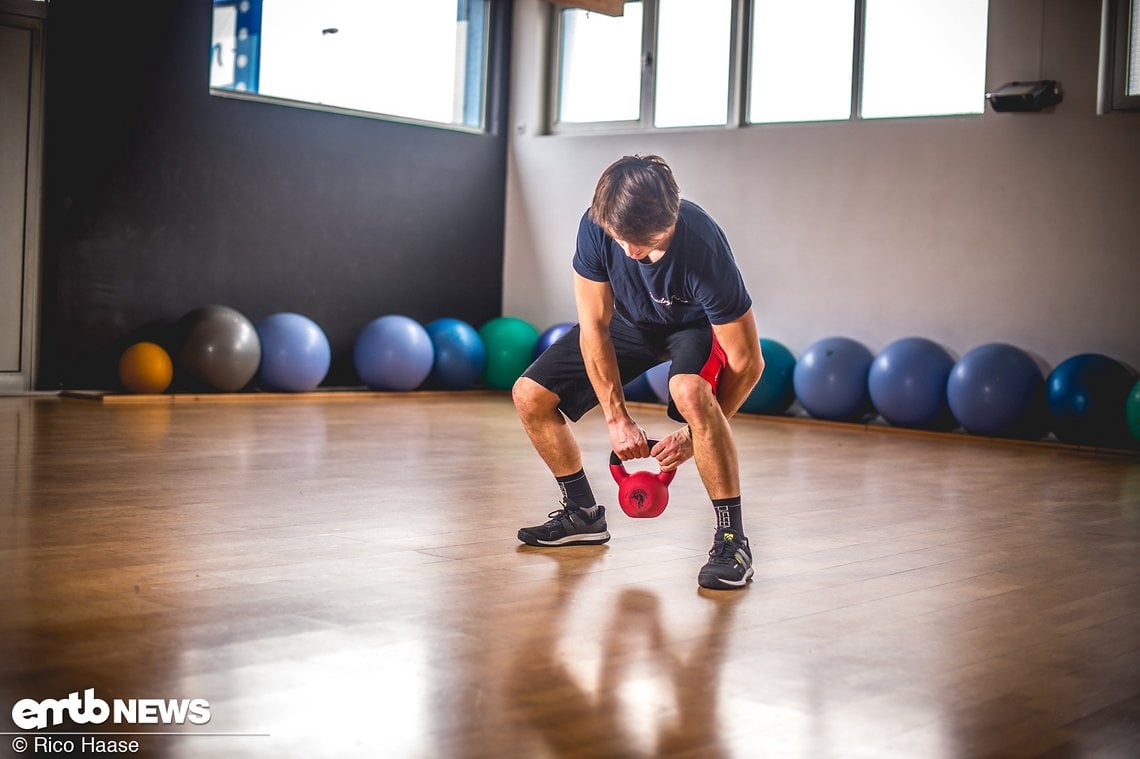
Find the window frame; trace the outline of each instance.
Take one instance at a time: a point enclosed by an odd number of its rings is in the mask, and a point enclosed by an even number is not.
[[[561,52],[564,13],[575,9],[552,5],[548,11],[553,15],[550,24],[549,51],[548,104],[546,117],[548,134],[570,134],[652,132],[664,132],[680,130],[721,130],[739,126],[743,111],[741,80],[743,68],[740,60],[746,43],[743,18],[750,3],[746,0],[731,0],[731,13],[728,63],[729,68],[726,121],[722,124],[667,126],[656,126],[655,122],[658,28],[658,0],[628,0],[642,3],[642,33],[640,63],[640,97],[639,118],[634,120],[583,122],[563,122],[559,117],[561,94]]]
[[[752,109],[752,91],[751,81],[753,77],[752,35],[753,13],[754,3],[750,0],[742,0],[745,28],[740,52],[741,88],[740,96],[741,104],[739,127],[769,127],[798,124],[819,124],[840,123],[863,120],[861,115],[863,80],[863,55],[865,20],[865,0],[853,0],[853,37],[850,108],[848,116],[842,119],[774,121],[751,121],[748,117]]]
[[[1140,19],[1132,19],[1131,0],[1103,0],[1102,11],[1100,84],[1098,95],[1098,114],[1140,112],[1140,95],[1127,95],[1131,27],[1133,23],[1140,23]],[[1140,49],[1135,53],[1140,57]]]
[[[473,134],[487,134],[492,132],[491,110],[494,97],[491,93],[494,37],[496,25],[502,23],[500,0],[486,0],[479,32],[481,39],[480,71],[477,83],[479,104],[472,108],[470,92],[464,91],[464,113],[477,110],[478,124],[436,121],[397,114],[357,109],[350,107],[294,99],[235,88],[214,86],[207,82],[208,92],[213,97],[282,106],[397,123],[428,127]],[[240,0],[211,0],[211,13],[216,6],[237,5]],[[254,69],[253,78],[257,80],[260,54],[251,58]],[[474,58],[468,47],[465,66],[469,69]],[[260,0],[252,3],[260,15]],[[469,39],[473,37],[472,30],[468,30]]]
[[[748,127],[775,127],[799,124],[821,124],[943,118],[972,118],[985,116],[987,109],[976,112],[899,116],[866,117],[862,115],[863,98],[867,0],[854,0],[854,7],[850,113],[846,118],[817,121],[749,121],[748,116],[751,110],[752,24],[753,0],[732,0],[729,62],[730,66],[727,121],[723,124],[691,126],[654,126],[658,0],[639,0],[643,5],[641,96],[638,120],[585,122],[563,122],[559,120],[561,76],[561,48],[564,6],[550,5],[546,98],[546,134],[614,134],[685,130],[719,130]],[[1107,4],[1127,4],[1130,0],[1103,0]],[[990,44],[987,25],[986,50]],[[1138,96],[1136,108],[1140,109]]]
[[[870,0],[855,0],[856,23],[855,27],[856,41],[854,64],[857,67],[853,75],[853,86],[857,87],[853,102],[853,120],[868,121],[883,121],[937,118],[966,118],[982,116],[986,114],[985,85],[989,71],[988,62],[990,48],[989,25],[991,7],[994,0],[986,0],[985,51],[983,58],[982,92],[978,96],[980,111],[950,111],[933,114],[897,114],[877,116],[866,116],[863,112],[865,89],[865,64],[867,4]]]

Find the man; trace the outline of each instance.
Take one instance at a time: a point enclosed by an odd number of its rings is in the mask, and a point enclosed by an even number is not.
[[[658,156],[626,156],[605,169],[597,185],[592,203],[580,223],[573,265],[578,324],[531,365],[513,387],[514,402],[528,436],[560,486],[564,502],[544,524],[519,530],[519,541],[534,546],[560,546],[604,543],[610,539],[603,506],[596,502],[582,466],[580,449],[568,423],[600,403],[604,413],[612,449],[622,461],[653,456],[667,472],[692,457],[713,505],[716,527],[713,546],[697,580],[703,588],[742,589],[753,574],[751,550],[743,532],[737,451],[728,422],[757,383],[764,366],[751,301],[722,229],[700,207],[682,198],[670,167]],[[687,423],[650,449],[644,432],[631,417],[623,395],[623,384],[666,359],[672,361],[669,375],[670,417]]]

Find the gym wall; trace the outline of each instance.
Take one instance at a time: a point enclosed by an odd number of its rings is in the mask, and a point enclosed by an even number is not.
[[[113,3],[53,0],[48,29],[45,233],[40,389],[114,386],[118,353],[133,340],[167,334],[178,317],[204,304],[222,304],[238,309],[255,322],[277,311],[297,311],[321,324],[332,344],[333,365],[325,385],[356,383],[350,355],[356,335],[371,319],[394,312],[424,321],[448,315],[477,325],[501,312],[506,140],[504,129],[510,3],[499,4],[492,25],[489,134],[476,134],[215,97],[207,93],[211,5],[200,0],[131,0]]]

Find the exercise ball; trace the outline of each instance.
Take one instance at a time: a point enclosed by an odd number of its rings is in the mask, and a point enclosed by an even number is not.
[[[623,395],[625,399],[630,401],[651,403],[659,401],[653,389],[649,383],[647,373],[643,373],[627,383],[623,387]]]
[[[793,376],[796,360],[791,351],[785,346],[777,341],[767,338],[759,338],[764,364],[764,369],[759,381],[739,409],[745,413],[768,414],[783,414],[795,400],[795,391],[793,385]]]
[[[223,392],[233,392],[242,389],[254,378],[261,360],[260,341],[253,324],[240,312],[227,306],[210,305],[192,311],[184,317],[181,325],[184,335],[179,355],[182,364],[193,377],[214,389]]]
[[[362,382],[374,390],[408,391],[416,389],[426,380],[431,371],[434,359],[433,344],[425,328],[414,319],[401,315],[385,315],[370,322],[359,334],[355,343],[353,355],[355,369]]]
[[[989,343],[972,348],[954,365],[946,384],[948,405],[954,417],[966,431],[972,434],[993,436],[1031,434],[1031,427],[1041,415],[1044,405],[1044,377],[1036,362],[1024,351],[1012,345],[1001,343]]]
[[[313,390],[323,381],[328,372],[331,361],[331,349],[326,335],[317,323],[302,314],[283,312],[271,315],[258,323],[256,329],[261,345],[261,361],[258,372],[259,383],[267,389],[294,392],[304,392]]]
[[[1126,403],[1126,420],[1127,426],[1134,440],[1140,441],[1140,381],[1133,386]]]
[[[164,348],[152,342],[138,342],[126,349],[120,359],[118,366],[118,376],[124,388],[130,392],[142,394],[161,394],[168,388],[173,378],[173,362]]]
[[[949,422],[949,408],[947,402],[947,381],[955,362],[947,351],[934,341],[921,337],[906,337],[890,343],[875,356],[867,375],[868,390],[873,406],[886,421],[895,426],[925,427]]]
[[[671,366],[671,361],[667,361],[651,368],[645,373],[649,385],[654,395],[659,402],[664,404],[668,404],[670,400],[669,387],[669,374]]]
[[[479,334],[483,341],[486,352],[486,364],[484,372],[484,381],[491,388],[503,390],[510,389],[515,382],[532,362],[535,346],[539,338],[539,333],[530,323],[515,317],[504,316],[493,318],[480,327]]]
[[[485,367],[486,353],[482,339],[474,328],[466,322],[455,318],[441,318],[424,325],[432,344],[434,357],[432,375],[443,386],[450,389],[468,389],[478,382]]]
[[[543,352],[562,337],[574,327],[574,323],[558,323],[545,330],[540,336],[535,346],[532,358],[536,359]]]
[[[1053,369],[1046,381],[1046,393],[1051,429],[1062,442],[1092,445],[1119,445],[1125,443],[1128,436],[1125,413],[1129,393],[1136,379],[1123,364],[1107,356],[1094,353],[1087,353],[1070,357]]]
[[[821,339],[810,345],[797,362],[793,371],[793,384],[795,395],[805,410],[814,417],[831,420],[853,420],[863,416],[871,409],[866,379],[874,357],[869,349],[861,343],[848,337],[835,336]]]

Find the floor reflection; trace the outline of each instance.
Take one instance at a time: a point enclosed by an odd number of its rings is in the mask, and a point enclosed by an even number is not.
[[[684,641],[672,640],[659,595],[644,588],[619,589],[610,610],[599,613],[603,634],[587,642],[564,639],[574,614],[594,614],[575,602],[579,587],[608,550],[602,546],[545,552],[558,566],[551,583],[550,615],[535,619],[513,658],[506,681],[507,701],[519,726],[529,728],[553,756],[599,756],[612,757],[653,755],[723,757],[731,755],[723,744],[719,694],[723,688],[721,667],[728,649],[732,617],[743,594],[711,593],[705,595],[707,614],[703,632]]]

